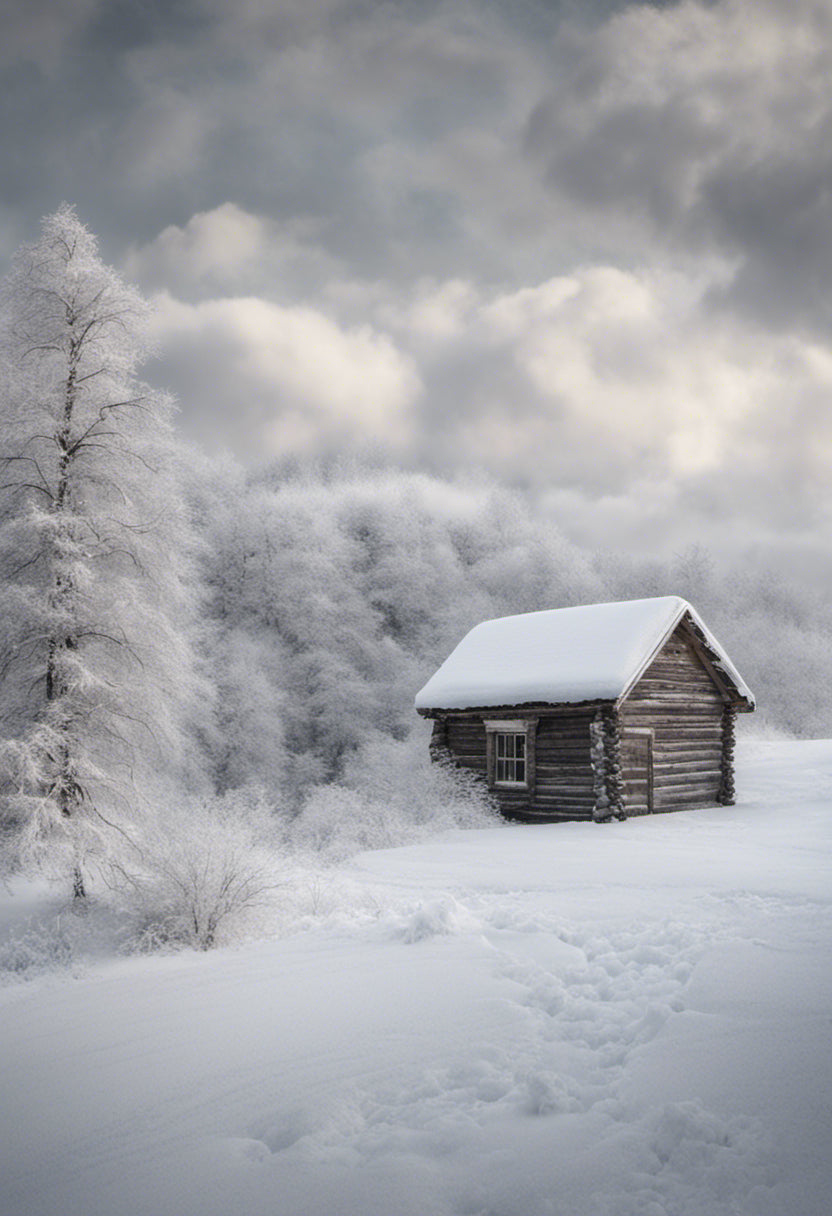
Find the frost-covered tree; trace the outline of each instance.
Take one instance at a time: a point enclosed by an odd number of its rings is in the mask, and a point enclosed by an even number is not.
[[[40,240],[19,250],[3,289],[0,417],[0,787],[5,835],[23,855],[41,855],[70,868],[75,896],[84,895],[84,860],[130,821],[151,772],[170,771],[182,761],[186,749],[182,710],[195,691],[194,667],[183,624],[191,614],[183,548],[184,515],[176,487],[171,400],[137,381],[137,368],[148,352],[146,302],[99,259],[95,238],[66,205],[44,221]]]

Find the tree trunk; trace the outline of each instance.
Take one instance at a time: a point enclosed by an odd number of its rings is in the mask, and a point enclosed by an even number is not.
[[[80,864],[76,863],[73,872],[73,899],[76,901],[86,899],[86,890],[83,873]]]

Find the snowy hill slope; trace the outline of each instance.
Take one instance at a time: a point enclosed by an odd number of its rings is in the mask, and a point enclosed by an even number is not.
[[[18,1216],[487,1216],[826,1216],[832,1191],[832,966],[832,742],[745,744],[739,763],[740,806],[612,824],[523,825],[454,834],[414,847],[362,855],[316,896],[318,915],[301,933],[214,954],[100,961],[73,979],[48,975],[1,990],[0,1213]]]

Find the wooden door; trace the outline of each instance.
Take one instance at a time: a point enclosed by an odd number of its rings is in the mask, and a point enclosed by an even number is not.
[[[621,751],[621,761],[624,790],[625,809],[628,815],[651,813],[653,809],[653,735],[651,730],[625,729],[622,734]]]

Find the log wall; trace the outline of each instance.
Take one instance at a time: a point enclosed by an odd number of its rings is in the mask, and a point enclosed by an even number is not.
[[[491,791],[503,813],[511,818],[546,821],[592,819],[596,799],[590,749],[590,725],[595,709],[562,711],[550,715],[541,709],[534,732],[534,780],[532,790],[515,789],[496,786]],[[500,715],[496,712],[478,713],[469,715],[450,715],[444,719],[444,727],[434,724],[434,740],[441,743],[458,763],[487,779],[487,733],[483,722],[484,716],[492,719]]]
[[[595,714],[594,710],[572,712],[540,717],[537,732],[536,763],[536,783],[529,807],[529,816],[550,821],[569,819],[592,819],[596,798],[591,753],[590,724]]]
[[[680,625],[639,680],[620,710],[622,732],[626,741],[628,730],[650,731],[652,742],[652,810],[662,811],[717,804],[723,784],[723,698],[685,630]],[[628,814],[644,813],[648,809],[645,795],[646,783],[633,768],[625,771],[625,807]],[[633,747],[627,754],[635,756],[637,750]]]

